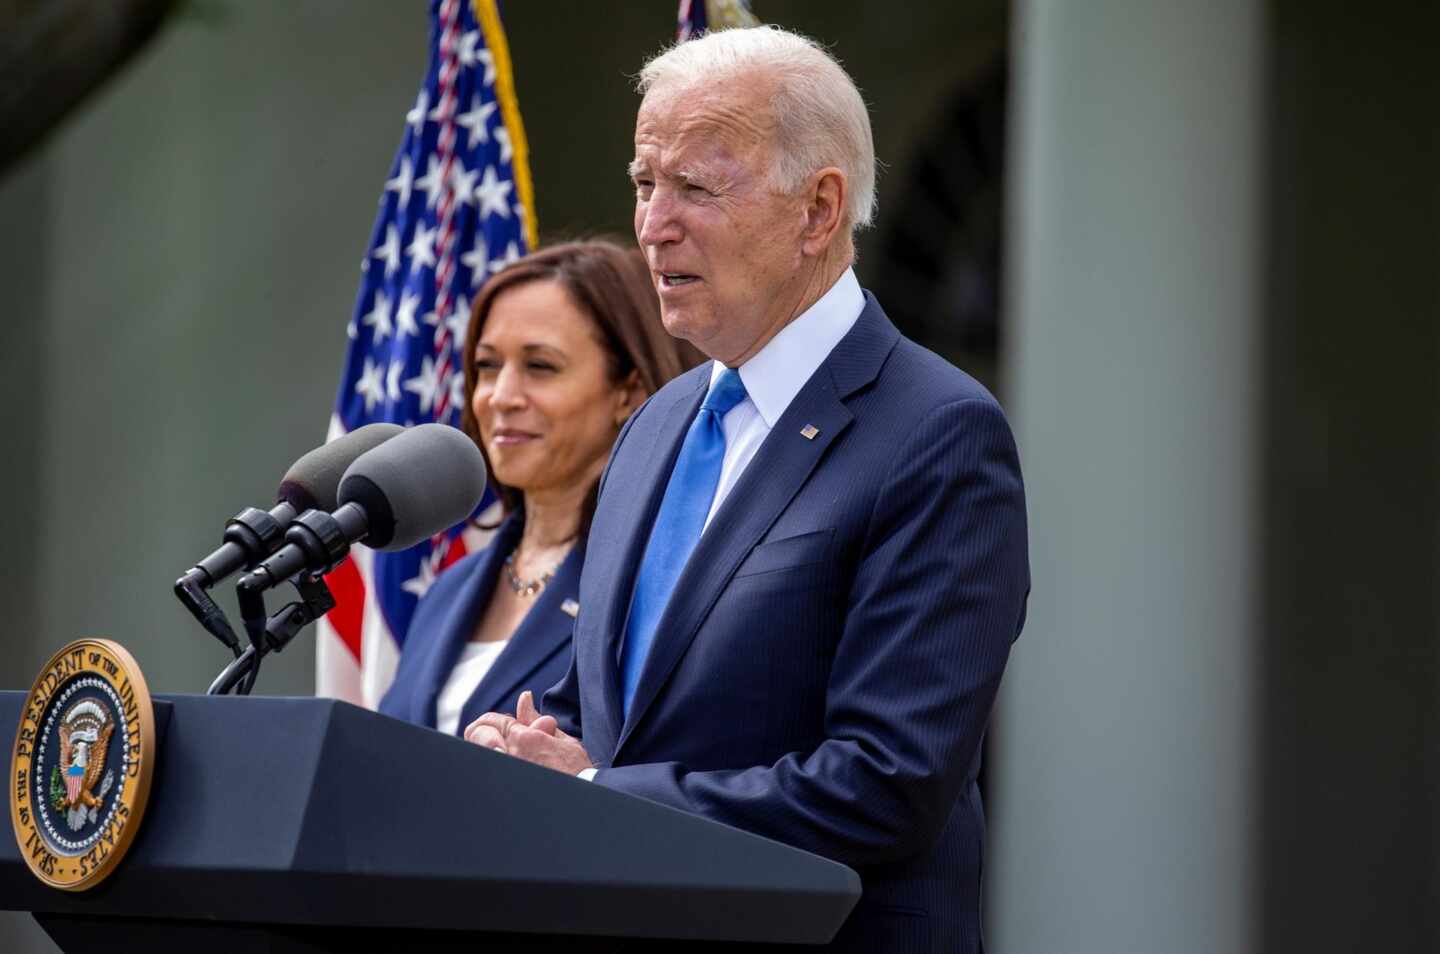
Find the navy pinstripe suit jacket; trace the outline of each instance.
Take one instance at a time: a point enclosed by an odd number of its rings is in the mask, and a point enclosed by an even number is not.
[[[588,543],[570,670],[543,702],[600,766],[595,782],[782,841],[855,867],[865,893],[832,948],[886,953],[979,951],[983,814],[976,780],[984,732],[1011,644],[1021,629],[1029,584],[1023,488],[1012,435],[995,399],[971,378],[899,334],[870,294],[858,322],[798,393],[713,519],[679,578],[641,675],[628,721],[621,718],[617,659],[637,567],[678,449],[706,391],[710,372],[705,364],[666,385],[627,422],[608,465]],[[819,429],[811,440],[800,433],[807,424]]]

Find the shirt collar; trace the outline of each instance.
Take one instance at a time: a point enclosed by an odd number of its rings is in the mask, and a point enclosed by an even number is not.
[[[812,306],[781,329],[765,346],[738,369],[748,396],[769,428],[773,428],[799,391],[853,326],[865,306],[864,294],[852,268],[847,268],[840,278]],[[713,360],[711,376],[712,386],[726,366]]]

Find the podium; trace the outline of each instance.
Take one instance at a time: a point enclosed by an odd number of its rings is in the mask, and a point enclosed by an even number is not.
[[[842,865],[755,835],[536,766],[344,703],[323,699],[162,695],[154,697],[160,744],[153,785],[140,833],[115,873],[91,891],[73,895],[45,886],[27,870],[12,831],[0,836],[0,909],[30,911],[62,950],[349,951],[637,951],[824,944],[838,931],[861,893],[858,875]],[[0,733],[9,752],[25,693],[0,691]]]

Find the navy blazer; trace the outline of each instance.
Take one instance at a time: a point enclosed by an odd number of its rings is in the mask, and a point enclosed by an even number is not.
[[[705,364],[666,385],[626,423],[606,470],[589,539],[571,668],[543,702],[565,730],[581,737],[601,784],[779,840],[850,865],[861,874],[864,895],[831,949],[889,953],[979,951],[983,814],[977,782],[982,742],[1010,646],[1022,627],[1029,584],[1024,501],[1017,452],[1000,407],[984,387],[940,358],[901,336],[869,293],[861,316],[787,408],[705,531],[679,578],[644,666],[628,719],[622,719],[617,660],[638,565],[683,437],[707,390],[711,368]]]
[[[438,696],[481,619],[505,561],[518,542],[523,522],[513,515],[503,523],[487,548],[462,559],[441,573],[418,605],[407,634],[395,679],[379,705],[379,712],[434,729]],[[563,675],[568,665],[574,618],[564,607],[574,610],[583,559],[582,548],[577,546],[564,559],[463,708],[458,731],[487,711],[514,712],[519,694],[528,688],[538,698]]]

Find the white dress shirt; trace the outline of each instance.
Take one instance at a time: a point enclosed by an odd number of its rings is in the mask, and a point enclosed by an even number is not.
[[[763,348],[737,369],[748,395],[721,419],[726,445],[719,482],[706,519],[706,528],[790,403],[858,319],[865,306],[864,294],[852,269],[847,269],[823,296],[774,336]],[[724,363],[712,361],[711,387],[726,368]],[[592,781],[598,770],[592,767],[577,773],[583,779]]]
[[[726,444],[719,483],[705,523],[707,529],[715,514],[786,409],[837,344],[850,331],[865,306],[864,294],[852,269],[847,269],[821,298],[782,329],[738,370],[748,396],[727,413],[722,421]],[[721,362],[712,362],[711,387],[726,367]]]

